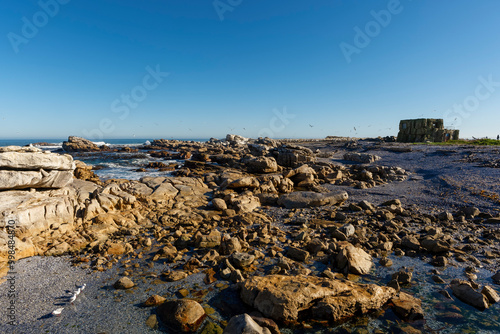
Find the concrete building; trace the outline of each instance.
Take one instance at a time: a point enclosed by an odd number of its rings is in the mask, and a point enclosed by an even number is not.
[[[408,120],[401,120],[399,126],[399,131],[397,139],[398,142],[445,142],[451,140],[458,140],[459,136],[459,130],[445,129],[443,119],[410,119]]]

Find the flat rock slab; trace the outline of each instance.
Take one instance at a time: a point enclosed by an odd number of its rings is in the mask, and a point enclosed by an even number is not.
[[[328,205],[334,205],[339,204],[347,200],[348,196],[347,192],[318,193],[309,191],[299,191],[288,194],[281,195],[278,200],[278,204],[285,207],[289,209],[296,208],[301,208],[314,207]]]
[[[375,161],[379,160],[382,158],[380,156],[363,153],[347,153],[343,155],[344,160],[357,162],[364,163],[371,163]]]
[[[37,152],[33,153],[25,152],[5,152],[0,154],[0,169],[6,169],[27,170],[38,171],[39,169],[50,170],[74,170],[75,167],[72,156],[66,154],[62,155],[48,152]]]
[[[20,189],[37,188],[62,188],[70,184],[73,179],[73,171],[65,171],[53,170],[48,172],[43,170],[37,171],[0,170],[0,190]]]
[[[303,276],[270,275],[263,277],[253,277],[240,283],[240,296],[245,303],[255,308],[265,316],[271,318],[276,321],[293,322],[301,321],[300,316],[307,313],[307,320],[326,320],[335,322],[356,315],[363,314],[381,307],[396,294],[395,289],[388,287],[383,287],[372,284],[359,284],[348,281],[334,280],[326,278]]]

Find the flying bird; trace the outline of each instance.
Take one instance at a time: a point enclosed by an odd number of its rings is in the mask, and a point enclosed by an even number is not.
[[[310,124],[308,125],[312,128],[314,126]]]
[[[53,313],[50,313],[54,316],[59,316],[64,309],[65,308],[58,308],[55,310],[51,312]]]

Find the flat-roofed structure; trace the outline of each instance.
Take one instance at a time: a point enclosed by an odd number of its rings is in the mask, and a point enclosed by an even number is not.
[[[445,142],[451,140],[458,140],[459,136],[459,130],[445,129],[443,119],[423,119],[415,119],[401,120],[399,126],[399,131],[397,139],[398,142]]]

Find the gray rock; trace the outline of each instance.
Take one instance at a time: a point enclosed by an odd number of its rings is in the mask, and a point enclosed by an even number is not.
[[[40,169],[39,171],[9,170],[0,170],[0,190],[37,188],[63,188],[73,181],[73,171],[61,171],[57,170],[47,171]]]
[[[52,153],[39,152],[31,153],[21,151],[13,152],[8,152],[0,153],[0,169],[30,170],[37,171],[40,169],[49,170],[75,170],[75,165],[71,156],[66,154],[63,155]]]
[[[293,168],[305,163],[314,162],[315,158],[314,153],[308,148],[303,147],[295,145],[285,145],[273,150],[277,163],[282,166],[287,167],[291,167]]]
[[[156,329],[158,326],[158,322],[156,314],[151,314],[146,321],[146,325],[152,329]]]
[[[345,153],[343,157],[344,160],[357,162],[364,163],[371,163],[375,161],[379,160],[382,158],[380,156],[368,154],[360,153]]]
[[[232,263],[237,267],[242,269],[252,264],[255,259],[255,256],[247,253],[243,253],[235,252],[230,257]]]
[[[223,332],[223,334],[272,334],[266,327],[262,327],[254,321],[250,315],[246,314],[242,314],[233,317],[230,319],[226,327]]]
[[[300,191],[287,194],[281,195],[278,200],[278,204],[285,207],[289,209],[294,208],[301,208],[321,206],[328,205],[334,205],[339,204],[347,200],[348,196],[347,192],[343,191],[338,193],[326,193],[326,194],[307,191]]]
[[[351,224],[346,224],[339,228],[339,232],[340,231],[348,238],[354,235],[355,233],[355,227]]]
[[[393,310],[400,318],[411,321],[425,318],[424,317],[424,312],[421,306],[421,300],[414,297],[403,292],[400,292],[398,296],[391,299],[391,301],[393,304]]]
[[[474,290],[470,283],[466,281],[456,279],[451,282],[450,286],[452,291],[454,295],[462,301],[477,308],[477,309],[482,310],[488,308],[488,304],[487,297],[480,293]]]

